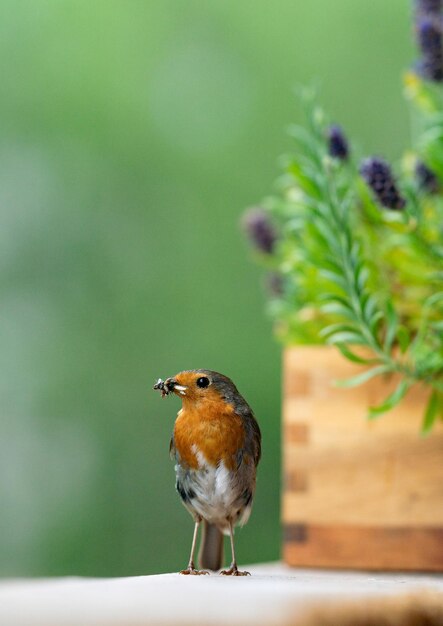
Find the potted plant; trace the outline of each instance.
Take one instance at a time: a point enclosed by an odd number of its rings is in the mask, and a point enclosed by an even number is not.
[[[297,150],[283,160],[283,172],[276,184],[277,193],[244,215],[244,226],[269,273],[270,311],[275,320],[276,333],[284,345],[284,478],[283,511],[285,561],[295,565],[389,569],[443,570],[443,378],[443,197],[440,190],[443,179],[443,20],[441,0],[419,0],[415,10],[415,29],[421,54],[420,62],[405,77],[405,92],[417,118],[419,131],[412,149],[404,157],[396,177],[390,164],[380,157],[358,158],[340,127],[331,126],[310,88],[302,93],[306,124],[290,128]]]

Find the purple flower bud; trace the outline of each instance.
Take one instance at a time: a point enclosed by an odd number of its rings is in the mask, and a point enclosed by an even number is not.
[[[443,82],[443,40],[442,21],[440,16],[434,16],[429,14],[423,15],[418,14],[416,27],[418,44],[422,53],[422,57],[418,64],[418,72],[423,78],[437,82]]]
[[[443,81],[443,59],[440,59],[437,55],[433,58],[423,58],[418,61],[416,65],[416,70],[418,74],[425,79],[431,81],[439,83]]]
[[[430,17],[424,17],[418,21],[417,30],[418,43],[422,52],[425,56],[433,56],[442,52],[442,34],[441,25],[434,19]]]
[[[433,14],[438,15],[442,11],[443,7],[443,0],[416,0],[415,4],[417,13],[426,14]]]
[[[334,125],[329,128],[327,132],[328,150],[329,154],[333,157],[342,160],[347,160],[349,155],[349,151],[348,144],[347,140],[340,126]]]
[[[404,199],[400,194],[397,188],[390,166],[383,159],[372,157],[365,160],[360,167],[360,173],[367,184],[372,190],[378,201],[383,206],[390,209],[400,210],[403,209],[406,203]]]
[[[257,207],[247,210],[243,217],[242,223],[245,231],[251,241],[256,247],[259,250],[267,254],[272,254],[275,244],[277,238],[275,230],[269,219],[268,214],[262,209]]]
[[[283,279],[282,275],[276,272],[270,272],[266,277],[265,285],[268,292],[272,297],[281,297],[284,292],[284,288]]]
[[[434,172],[422,162],[418,161],[415,168],[415,173],[419,188],[422,191],[429,194],[434,194],[438,192],[440,187],[438,178]]]

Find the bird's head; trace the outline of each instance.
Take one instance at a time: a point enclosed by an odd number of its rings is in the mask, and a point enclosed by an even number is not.
[[[214,403],[222,400],[226,403],[236,406],[240,403],[244,402],[233,382],[227,377],[217,372],[203,369],[189,370],[183,371],[163,381],[160,379],[154,387],[154,389],[160,390],[163,396],[173,393],[182,399],[184,404],[197,404],[201,405]]]

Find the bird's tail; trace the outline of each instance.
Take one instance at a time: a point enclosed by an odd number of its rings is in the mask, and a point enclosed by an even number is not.
[[[205,520],[203,520],[203,528],[201,544],[199,554],[199,561],[201,569],[209,569],[215,571],[221,569],[223,561],[223,533],[214,525],[209,523]]]

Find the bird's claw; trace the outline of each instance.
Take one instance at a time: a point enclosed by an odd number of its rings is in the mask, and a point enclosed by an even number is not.
[[[245,571],[239,571],[236,565],[233,566],[232,566],[227,570],[222,570],[219,575],[230,576],[248,576],[252,575],[249,572]]]
[[[193,567],[189,566],[189,567],[179,572],[180,574],[185,575],[209,575],[209,572],[205,570],[198,570]]]

